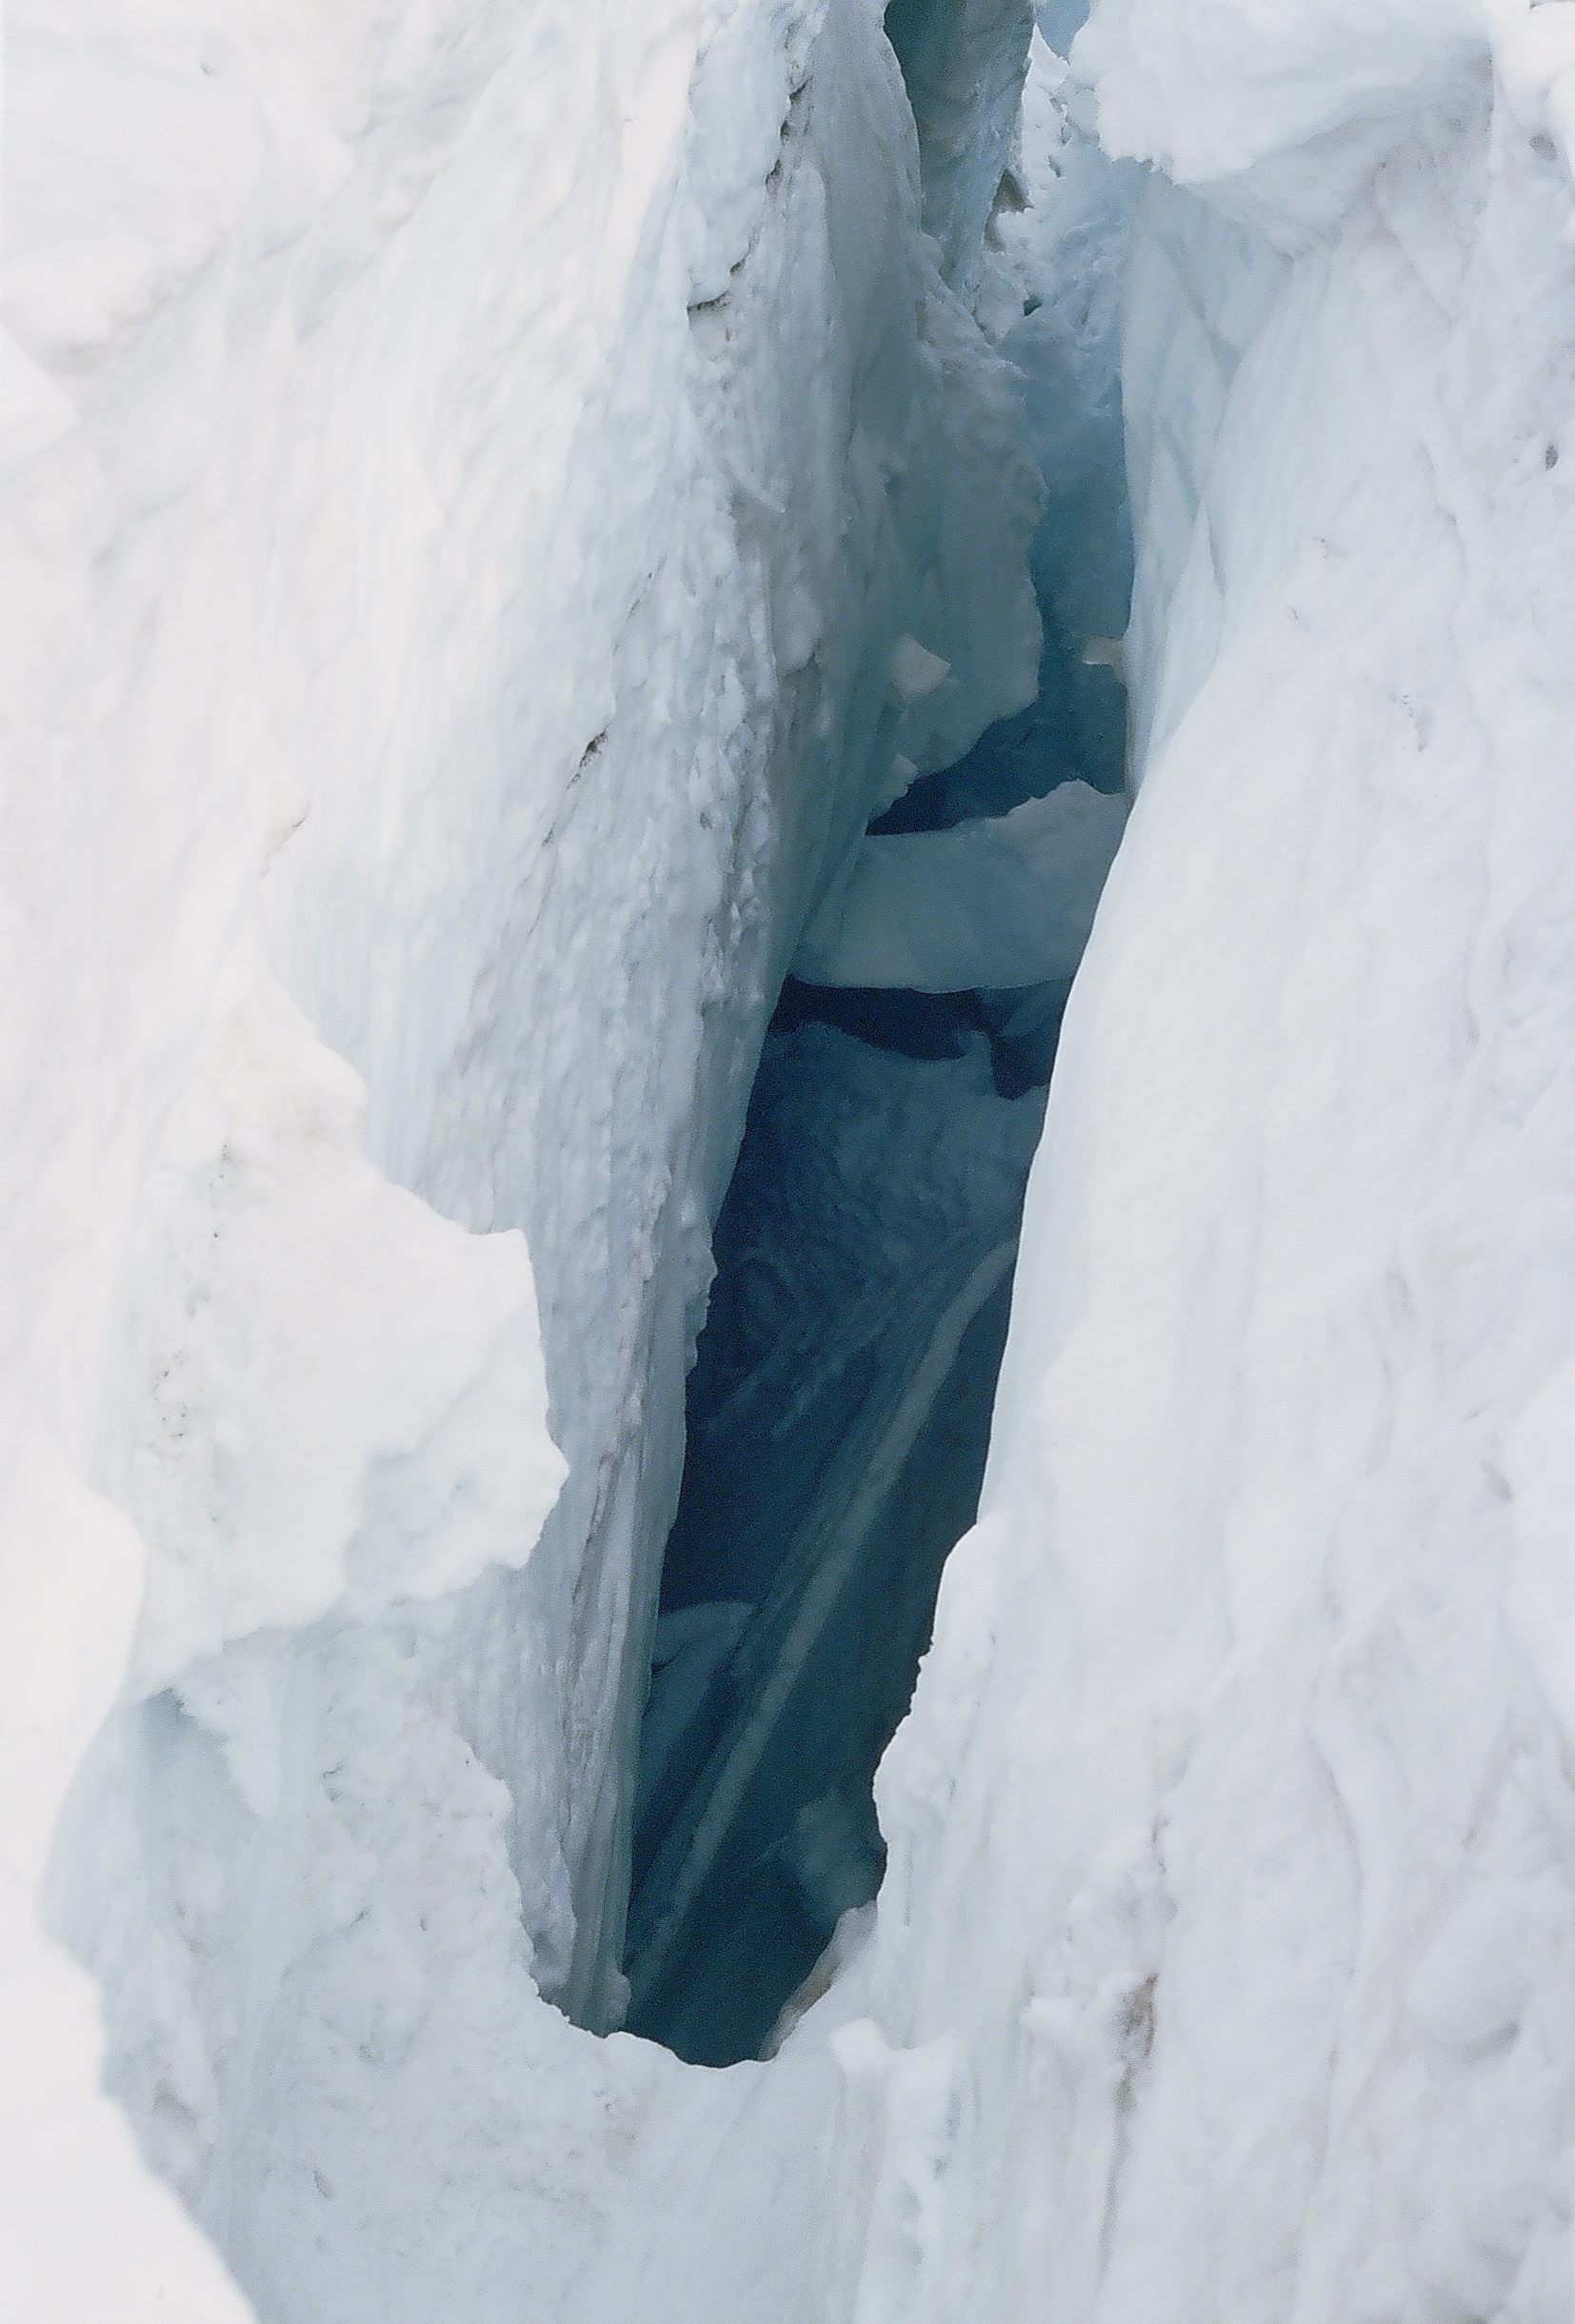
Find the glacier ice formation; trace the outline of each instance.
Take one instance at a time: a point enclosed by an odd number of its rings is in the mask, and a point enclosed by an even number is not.
[[[759,2056],[784,2005],[814,1969],[843,1917],[873,1898],[882,1857],[870,1792],[876,1762],[907,1707],[929,1632],[941,1563],[975,1515],[1025,1182],[1043,1114],[1043,1091],[1001,1094],[984,1023],[931,1023],[927,1056],[808,1017],[768,1038],[736,1173],[718,1226],[717,1279],[691,1387],[685,1485],[664,1568],[656,1665],[645,1727],[628,1952],[632,2028],[708,2064]]]
[[[330,12],[263,0],[16,0],[7,18],[1,403],[7,1325],[0,1345],[0,2313],[48,2324],[1568,2324],[1575,2049],[1575,1249],[1569,814],[1575,10],[1556,0],[351,0]],[[932,1643],[867,1798],[946,1557]],[[834,1923],[836,1936],[764,2050],[768,2017]],[[709,2068],[620,2028],[652,2014]]]

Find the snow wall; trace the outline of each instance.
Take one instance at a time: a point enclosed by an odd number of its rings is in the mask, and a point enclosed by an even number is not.
[[[1028,24],[1000,0],[891,11],[912,105],[870,0],[281,10],[19,3],[9,21],[4,372],[8,1282],[0,1704],[0,2176],[7,2301],[49,2324],[244,2317],[215,2248],[269,2324],[1107,2324],[1561,2322],[1568,2314],[1572,1635],[1566,1570],[1575,1319],[1568,770],[1574,46],[1564,8],[1507,0],[1102,0],[1074,57],[1108,150],[1151,165],[1128,265],[1126,377],[1139,579],[1127,646],[1138,804],[1074,999],[1030,1201],[984,1519],[949,1569],[937,1644],[880,1784],[890,1866],[870,1937],[771,2064],[707,2075],[598,2027],[615,2020],[632,1757],[661,1545],[678,1487],[683,1368],[766,1013],[797,938],[871,813],[1032,693],[1038,640],[1026,564],[1041,504],[1019,392],[986,339],[979,248],[1009,141]]]
[[[64,2322],[241,2313],[139,2168],[98,2082],[88,1989],[40,1939],[35,1912],[98,1981],[109,2092],[268,2318],[558,2315],[556,2212],[582,2246],[628,2124],[667,2060],[573,2032],[616,2021],[631,1785],[660,1557],[679,1486],[685,1365],[765,1021],[805,916],[904,765],[939,768],[1033,694],[1039,626],[1026,562],[1041,497],[1013,385],[921,234],[917,140],[898,65],[869,0],[660,0],[660,5],[361,4],[322,18],[278,8],[23,4],[9,36],[5,418],[7,1142],[5,1775],[6,2309]],[[1007,139],[1030,20],[1018,9],[998,131]]]
[[[890,1852],[860,2016],[835,2037],[847,2077],[833,2187],[842,2246],[833,2314],[866,2324],[1378,2324],[1567,2319],[1575,2040],[1575,1645],[1570,1585],[1575,1332],[1572,733],[1575,503],[1574,11],[1563,7],[1104,0],[1072,53],[1109,150],[1152,163],[1129,257],[1124,372],[1139,577],[1128,645],[1138,799],[1071,1002],[1029,1199],[981,1524],[947,1565],[936,1643],[877,1789]]]

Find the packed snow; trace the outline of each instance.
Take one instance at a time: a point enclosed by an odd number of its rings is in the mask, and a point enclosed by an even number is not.
[[[1568,2324],[1575,2060],[1575,845],[1565,795],[1575,718],[1575,7],[1545,0],[358,0],[327,15],[271,0],[18,0],[7,16],[0,401],[6,1320],[0,1355],[0,2313],[50,2324]],[[935,1639],[865,1817],[850,1740],[784,1720],[814,1625],[758,1621],[757,1571],[656,1616],[711,1248],[772,1006],[793,962],[834,987],[980,991],[967,1055],[903,1062],[916,1106],[883,1139],[918,1208],[966,1181],[971,1244],[866,1335],[894,1364],[855,1456],[878,1486],[1007,1277],[1038,1078],[1061,1043],[1028,1194],[980,1520],[946,1563]],[[656,1786],[690,1843],[755,1772],[807,1753],[819,1798],[789,1856],[815,1940],[844,1917],[765,2059],[708,2070],[621,2031],[638,1743],[654,1641]],[[753,1626],[771,1699],[697,1788],[690,1724]],[[822,1122],[849,1239],[889,1230],[851,1113]],[[858,1583],[835,1557],[816,1614],[835,1693],[856,1666]],[[759,1437],[813,1460],[817,1404],[770,1415]],[[688,1906],[627,1960],[703,1951]],[[844,1062],[825,1027],[773,1045]]]

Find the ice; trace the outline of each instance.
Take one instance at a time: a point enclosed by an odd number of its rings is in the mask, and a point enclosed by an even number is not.
[[[1012,149],[1023,78],[1032,30],[1032,0],[889,0],[884,23],[902,66],[916,122],[923,174],[925,225],[938,245],[947,280],[970,288],[981,266],[985,234]]]
[[[1569,830],[1575,29],[1558,0],[1110,0],[967,1],[875,0],[20,0],[7,14],[1,412],[0,1234],[0,2314],[58,2324],[1566,2324],[1575,1993],[1568,1518],[1575,1376],[1575,868]],[[820,1770],[782,1834],[785,1872],[833,1942],[769,2061],[695,2070],[617,2023],[638,1730],[682,1459],[682,1391],[768,1017],[806,929],[895,980],[989,976],[971,1060],[908,1058],[998,1126],[1047,1053],[1123,791],[1135,799],[1076,980],[1031,1182],[981,1520],[948,1559],[936,1640],[866,1817],[840,1767]],[[865,1450],[878,1465],[1011,1267],[1004,1235],[908,1318],[914,1361]],[[755,1599],[728,1584],[662,1639],[671,1765]],[[833,1746],[756,1702],[734,1772]],[[968,1142],[939,1127],[912,1171],[934,1190]],[[842,1912],[887,1853],[873,1919]]]
[[[890,1859],[865,1974],[872,2001],[828,2183],[859,2189],[831,2314],[915,2318],[1510,2317],[1549,2324],[1568,2314],[1572,1911],[1565,1647],[1549,1561],[1567,1415],[1572,1217],[1559,1148],[1568,1135],[1567,621],[1567,184],[1494,83],[1485,22],[1472,10],[1104,4],[1074,50],[1111,144],[1157,163],[1134,229],[1126,358],[1139,581],[1126,664],[1134,687],[1138,798],[1070,1004],[1028,1206],[980,1529],[947,1566],[935,1646],[877,1791]],[[940,2155],[914,2133],[909,2100],[949,2057],[958,2091]]]
[[[1043,1091],[1002,1097],[984,1033],[952,1027],[937,1010],[925,1055],[811,1020],[769,1036],[742,1155],[717,1233],[718,1275],[689,1400],[689,1452],[678,1519],[667,1550],[651,1696],[646,1720],[628,1959],[633,2029],[711,2064],[759,2055],[786,1999],[813,1969],[843,1917],[873,1897],[883,1857],[869,1791],[876,1761],[909,1699],[943,1560],[975,1512],[1022,1193],[1043,1110]]]
[[[960,823],[941,831],[869,837],[854,856],[849,872],[810,923],[794,962],[795,975],[812,983],[942,993],[982,987],[1007,988],[1071,978],[1083,955],[1106,875],[1115,855],[1125,818],[1125,804],[1073,780],[1019,805],[1004,817]]]
[[[6,1326],[0,1338],[5,1859],[21,1884],[7,1985],[60,2027],[53,2204],[17,2219],[36,2253],[0,2299],[84,2324],[154,2304],[217,2324],[219,2270],[162,2179],[276,2324],[564,2314],[595,2218],[662,2215],[630,2155],[675,2066],[592,2032],[617,2019],[629,1822],[659,1559],[679,1486],[683,1379],[766,1019],[805,917],[889,789],[895,761],[942,767],[1033,694],[1039,626],[1027,564],[1040,489],[1015,383],[921,233],[917,139],[896,62],[866,0],[664,0],[655,8],[360,0],[327,16],[285,4],[25,0],[7,20],[3,592]],[[0,2089],[9,2153],[45,2104],[30,2061]],[[80,2222],[102,2216],[124,2259],[118,2308],[91,2272]],[[946,673],[910,701],[891,682],[902,640]],[[100,2061],[82,1984],[55,1945],[90,1970],[103,2008]]]

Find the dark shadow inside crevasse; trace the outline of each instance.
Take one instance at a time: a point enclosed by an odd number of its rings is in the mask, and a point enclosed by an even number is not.
[[[977,1512],[1026,1184],[1068,991],[1067,983],[934,994],[789,983],[768,1032],[737,1167],[715,1236],[716,1279],[688,1397],[688,1453],[680,1507],[667,1551],[638,1785],[626,1962],[629,2028],[704,2064],[757,2056],[847,1912],[873,1897],[883,1863],[871,1789],[877,1762],[909,1702],[946,1559]],[[874,831],[934,831],[993,816],[1071,781],[1119,792],[1125,738],[1119,700],[1085,685],[1079,723],[1066,705],[1074,689],[1048,618],[1046,682],[1056,698],[995,727],[958,766],[919,783]]]
[[[631,2027],[703,2063],[759,2055],[785,2003],[815,1965],[843,1913],[873,1897],[882,1863],[870,1791],[877,1761],[908,1703],[946,1556],[974,1517],[1004,1339],[1022,1195],[1042,1113],[1043,1089],[1005,1096],[989,1034],[971,997],[818,995],[791,986],[768,1042],[740,1162],[716,1236],[718,1274],[688,1399],[689,1447],[680,1510],[668,1545],[641,1768],[628,1956]]]
[[[742,1150],[715,1237],[716,1278],[688,1396],[688,1454],[680,1506],[667,1552],[638,1785],[626,1962],[629,2028],[706,2064],[758,2056],[847,1912],[874,1897],[883,1863],[871,1795],[875,1766],[909,1702],[946,1559],[978,1508],[1026,1186],[1069,987],[1065,982],[933,994],[788,983],[764,1049]],[[1117,669],[1131,575],[1113,324],[1114,258],[1088,270],[1092,290],[1058,305],[1030,300],[1007,349],[1017,363],[1048,491],[1032,562],[1044,626],[1038,701],[995,727],[955,766],[918,778],[870,830],[876,839],[987,824],[1069,783],[1112,799],[1126,785],[1126,705]],[[939,13],[916,0],[887,19],[912,84]],[[1067,232],[1089,237],[1073,172]]]

